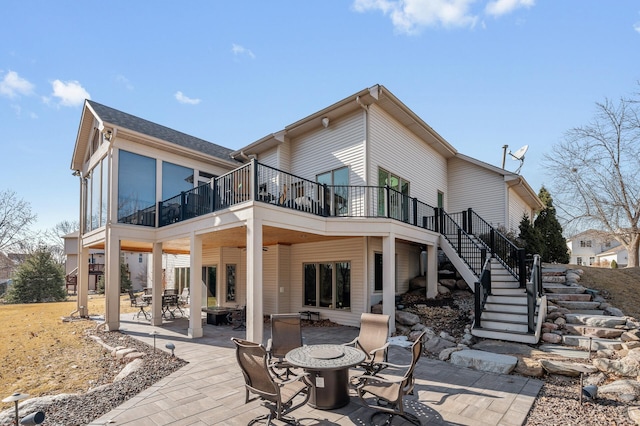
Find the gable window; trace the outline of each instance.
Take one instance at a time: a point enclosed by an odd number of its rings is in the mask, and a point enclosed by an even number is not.
[[[592,241],[590,240],[581,240],[580,243],[580,247],[592,247]]]
[[[304,273],[304,306],[321,307],[331,309],[350,309],[350,289],[351,285],[350,280],[350,262],[330,262],[326,263],[307,263],[303,265]]]
[[[380,187],[378,201],[378,215],[383,217],[387,215],[392,218],[405,221],[408,221],[409,215],[409,199],[410,185],[408,181],[381,168],[380,167],[378,185]],[[390,187],[388,204],[389,206],[389,212],[387,212],[385,201],[386,200],[384,187]]]
[[[125,151],[120,149],[119,153],[118,176],[118,223],[129,223],[153,226],[156,223],[143,223],[137,213],[149,207],[155,207],[156,199],[156,159]]]
[[[325,196],[325,202],[330,210],[330,214],[336,216],[347,215],[349,210],[348,199],[349,171],[349,167],[343,167],[324,173],[320,174],[316,176],[316,182],[321,185],[328,185],[328,192]]]
[[[168,162],[162,162],[162,200],[166,200],[179,194],[184,191],[187,191],[193,188],[193,184],[194,170],[192,169]]]

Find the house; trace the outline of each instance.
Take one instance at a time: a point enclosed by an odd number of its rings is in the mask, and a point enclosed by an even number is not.
[[[628,254],[626,249],[608,233],[592,229],[590,229],[579,233],[567,239],[567,244],[570,254],[570,263],[576,265],[609,267],[614,260],[621,267],[625,267],[628,262]]]
[[[119,329],[118,266],[121,252],[149,253],[153,300],[153,325],[161,325],[160,300],[164,255],[189,255],[189,265],[177,278],[191,288],[191,313],[206,307],[212,293],[221,306],[247,306],[247,340],[262,341],[264,315],[286,312],[312,311],[341,324],[358,326],[361,313],[381,301],[394,329],[395,296],[407,291],[411,280],[422,276],[426,297],[437,295],[437,260],[439,248],[448,255],[471,287],[479,279],[488,249],[517,280],[524,277],[524,267],[506,242],[499,251],[485,245],[500,237],[491,223],[509,228],[516,227],[525,211],[532,214],[544,206],[522,177],[458,153],[456,149],[383,86],[375,84],[235,151],[88,100],[84,106],[70,166],[82,186],[79,277],[84,277],[91,250],[102,250],[105,255],[106,298],[105,327],[110,330]],[[201,316],[191,315],[187,334],[193,338],[202,336]],[[78,303],[81,315],[88,285],[80,278]]]

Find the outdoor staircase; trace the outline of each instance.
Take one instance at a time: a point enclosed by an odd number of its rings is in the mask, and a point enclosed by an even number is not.
[[[484,309],[481,315],[481,327],[475,327],[471,330],[471,334],[477,337],[533,344],[537,343],[539,339],[540,321],[539,315],[540,304],[536,305],[535,326],[537,333],[529,333],[527,299],[525,288],[520,288],[519,283],[503,266],[498,260],[491,259],[491,294],[487,298]]]
[[[536,344],[540,340],[541,326],[546,314],[546,297],[536,295],[536,291],[530,302],[527,296],[527,292],[516,275],[519,270],[526,274],[526,268],[522,266],[507,269],[504,265],[510,264],[507,260],[499,258],[499,252],[512,254],[517,248],[505,239],[490,225],[470,211],[451,215],[443,214],[444,218],[439,220],[441,237],[440,247],[464,280],[475,293],[476,288],[484,289],[481,284],[478,288],[476,284],[487,280],[490,287],[483,304],[478,301],[484,298],[476,292],[476,319],[470,333],[477,337],[531,344]],[[492,243],[500,237],[504,239],[495,246],[497,250],[492,250],[493,246],[487,243],[487,236],[490,232]],[[489,274],[483,272],[487,266],[486,257],[491,259],[488,263]],[[533,312],[531,317],[529,311],[531,302]],[[473,231],[484,237],[479,238]]]

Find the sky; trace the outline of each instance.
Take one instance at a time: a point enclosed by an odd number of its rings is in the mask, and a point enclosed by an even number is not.
[[[521,172],[534,190],[553,186],[552,173],[543,167],[543,157],[572,128],[584,126],[594,117],[596,103],[640,93],[640,2],[634,0],[410,0],[200,1],[130,0],[92,1],[2,0],[3,23],[0,27],[0,192],[10,190],[29,204],[38,217],[34,230],[44,230],[78,218],[79,181],[69,168],[85,98],[236,150],[374,84],[383,85],[460,152],[501,168],[504,144],[513,152],[525,145],[529,146]],[[507,156],[505,168],[514,172],[520,163]]]

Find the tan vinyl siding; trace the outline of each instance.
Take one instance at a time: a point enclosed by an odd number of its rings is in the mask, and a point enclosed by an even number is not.
[[[523,199],[513,190],[509,188],[509,212],[508,229],[517,233],[518,233],[520,221],[522,220],[524,214],[528,214],[527,215],[531,221],[532,217],[531,209]]]
[[[363,284],[364,278],[363,251],[365,246],[363,238],[355,238],[351,239],[304,244],[298,244],[291,247],[290,265],[291,279],[289,312],[295,312],[312,309],[320,312],[321,318],[329,318],[333,321],[345,325],[358,326],[361,312],[369,310],[365,308],[366,293]],[[302,303],[303,297],[303,264],[319,262],[351,262],[351,311],[332,309],[303,307]]]
[[[314,181],[319,174],[346,166],[350,166],[350,185],[363,185],[364,153],[363,149],[364,131],[364,117],[362,113],[358,112],[343,119],[332,121],[329,126],[302,136],[291,141],[291,173],[298,176]]]
[[[452,157],[449,161],[449,177],[448,212],[459,212],[471,208],[481,217],[493,226],[505,225],[505,207],[506,187],[503,176],[469,162]]]
[[[267,248],[268,251],[262,253],[263,259],[263,314],[268,315],[278,312],[278,299],[279,295],[278,291],[277,270],[277,261],[278,255],[276,247],[272,246]]]
[[[378,186],[378,169],[382,168],[395,175],[410,182],[410,196],[432,206],[437,206],[437,190],[445,192],[445,203],[448,190],[447,177],[447,163],[445,158],[377,106],[370,105],[369,138],[368,146],[369,154],[369,185]]]
[[[278,168],[278,147],[274,147],[260,154],[258,158],[258,162],[271,167]]]

